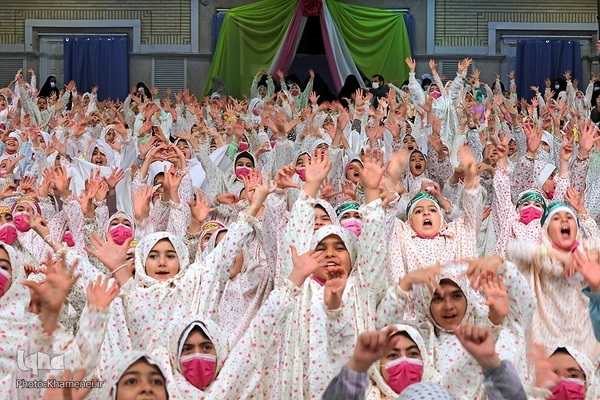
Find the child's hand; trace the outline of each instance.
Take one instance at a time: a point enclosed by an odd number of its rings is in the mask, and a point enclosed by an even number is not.
[[[318,252],[311,250],[301,255],[298,254],[296,248],[293,246],[289,246],[292,254],[292,260],[294,265],[291,273],[288,279],[294,284],[299,287],[302,286],[307,277],[311,275],[320,267],[326,267],[325,252]]]
[[[479,364],[484,369],[496,366],[500,366],[501,361],[496,353],[494,339],[492,334],[488,329],[465,323],[457,327],[454,331],[454,333],[464,347]]]
[[[508,316],[509,310],[509,301],[508,294],[505,288],[502,277],[500,275],[496,275],[492,270],[481,274],[482,289],[486,298],[486,303],[489,307],[489,320],[496,325],[501,325],[506,317]]]
[[[342,303],[342,297],[347,281],[348,275],[346,271],[343,267],[328,267],[326,271],[328,278],[325,284],[324,291],[324,302],[329,310],[335,310],[340,308]]]

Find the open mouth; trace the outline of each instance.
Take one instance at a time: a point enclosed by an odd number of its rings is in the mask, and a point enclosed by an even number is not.
[[[413,151],[415,148],[415,146],[411,144],[409,144],[408,143],[407,148],[409,151]]]
[[[452,322],[455,318],[456,320],[457,314],[450,314],[448,315],[443,315],[442,318],[447,322]]]
[[[161,271],[156,271],[155,275],[156,274],[158,276],[164,277],[169,275],[169,272],[165,270],[159,270]]]
[[[353,176],[357,178],[359,178],[359,173],[358,172],[354,172]]]
[[[339,265],[334,262],[328,262],[326,266],[326,268],[338,267],[337,266]]]
[[[431,228],[432,226],[432,221],[429,219],[425,219],[423,222],[423,227],[426,228]]]
[[[415,165],[415,170],[419,171],[419,172],[421,171],[423,166],[422,165],[420,162],[417,162]]]
[[[569,226],[567,225],[563,225],[560,230],[561,236],[564,239],[569,239],[570,237],[571,230]]]

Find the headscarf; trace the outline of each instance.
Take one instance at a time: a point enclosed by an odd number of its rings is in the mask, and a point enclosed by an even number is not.
[[[438,382],[439,378],[432,360],[429,354],[425,343],[420,333],[414,327],[407,325],[399,324],[394,326],[398,329],[398,334],[401,332],[406,332],[417,346],[420,352],[423,364],[423,374],[421,378],[421,382]],[[399,395],[391,389],[383,377],[380,371],[381,361],[377,361],[371,371],[371,377],[375,382],[377,387],[382,394],[382,398],[389,397],[395,397]],[[403,393],[407,390],[405,389]]]
[[[538,181],[540,188],[540,189],[555,170],[556,168],[553,164],[547,163],[542,169],[538,177]]]
[[[149,254],[152,249],[160,240],[167,239],[171,242],[177,254],[179,261],[179,271],[175,276],[170,278],[165,282],[171,282],[179,279],[185,274],[189,261],[189,255],[187,247],[179,237],[167,232],[156,232],[146,236],[137,244],[135,255],[135,280],[139,282],[145,287],[149,287],[162,282],[147,276],[145,265]]]
[[[87,150],[86,155],[86,161],[92,163],[92,154],[97,147],[100,153],[104,154],[107,160],[107,166],[111,168],[118,167],[115,164],[116,159],[115,158],[115,152],[106,141],[102,140],[98,140],[91,144]]]
[[[113,357],[110,364],[111,366],[107,374],[103,377],[104,383],[99,391],[101,393],[98,398],[115,400],[117,392],[117,384],[128,368],[140,359],[145,358],[150,364],[158,367],[165,380],[165,385],[167,389],[167,395],[171,392],[167,383],[167,369],[155,358],[144,352],[138,351],[131,351],[124,354],[119,354]]]
[[[585,400],[597,400],[599,381],[599,377],[595,373],[596,368],[595,368],[594,364],[587,355],[572,347],[568,346],[558,346],[548,349],[548,357],[552,356],[558,348],[565,348],[580,366],[586,376],[586,385],[585,383],[586,391]]]
[[[339,221],[336,215],[336,213],[332,205],[327,201],[323,199],[317,199],[316,202],[315,206],[319,205],[323,208],[331,220],[333,225],[339,225]]]
[[[15,201],[11,207],[11,213],[14,213],[16,208],[19,204],[24,202],[30,204],[34,213],[34,217],[36,215],[42,215],[41,210],[41,208],[39,204],[36,200],[31,197],[27,196],[22,196],[16,201]]]
[[[212,343],[216,352],[216,363],[215,376],[212,382],[217,378],[218,374],[229,354],[226,335],[217,324],[216,322],[199,315],[193,315],[175,322],[170,326],[168,346],[171,370],[176,387],[180,392],[192,395],[202,393],[202,391],[196,388],[186,380],[181,369],[181,364],[180,359],[183,346],[190,333],[195,327],[199,327],[203,333]]]
[[[343,242],[350,256],[351,262],[351,267],[354,267],[357,258],[358,246],[358,242],[356,236],[349,231],[337,225],[328,225],[321,228],[314,233],[311,243],[311,248],[313,251],[322,240],[331,235],[338,236]]]
[[[151,163],[148,169],[147,180],[147,185],[152,186],[154,185],[154,180],[157,174],[164,173],[164,168],[166,165],[167,169],[167,172],[173,165],[173,164],[167,161],[156,161],[152,163]]]
[[[104,228],[103,233],[105,234],[108,232],[111,222],[117,218],[123,218],[130,222],[131,226],[132,233],[135,235],[135,229],[136,227],[135,222],[135,218],[126,213],[121,211],[118,211],[112,215],[108,220]]]
[[[543,208],[543,212],[545,212],[547,207],[546,206],[546,202],[544,198],[541,193],[537,190],[527,190],[519,194],[518,200],[516,204],[517,209],[524,203],[528,201],[534,201],[539,204]]]
[[[406,213],[407,219],[411,215],[414,209],[420,201],[424,200],[428,200],[432,201],[438,210],[443,220],[443,215],[441,212],[441,207],[438,201],[434,196],[429,193],[425,192],[419,192],[407,203]]]
[[[464,295],[467,303],[465,315],[462,322],[475,323],[475,319],[478,314],[478,308],[481,303],[475,291],[470,286],[468,279],[465,274],[466,270],[465,266],[458,264],[451,264],[443,267],[439,276],[436,276],[436,282],[438,283],[445,279],[450,280],[456,284],[460,288]],[[440,326],[433,317],[430,310],[430,305],[434,295],[426,285],[417,285],[412,289],[415,293],[415,311],[418,313],[427,317],[431,323],[438,330],[449,332]]]
[[[350,201],[346,201],[339,205],[336,209],[336,214],[339,220],[342,216],[347,213],[353,211],[358,213],[360,205],[357,202],[348,200]]]
[[[239,159],[243,157],[251,160],[254,168],[258,167],[257,166],[255,157],[248,151],[244,151],[237,153],[234,159],[233,167],[234,169],[234,174],[235,172],[236,164]]]
[[[547,230],[548,228],[549,222],[556,213],[561,212],[566,212],[572,215],[575,219],[579,225],[578,219],[576,214],[572,207],[567,203],[563,201],[552,201],[545,210],[540,221],[541,225]],[[545,223],[548,222],[548,224]]]

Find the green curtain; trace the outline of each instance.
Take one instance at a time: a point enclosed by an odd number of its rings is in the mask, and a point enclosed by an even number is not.
[[[410,41],[402,13],[368,7],[348,5],[336,0],[325,0],[331,15],[354,61],[360,70],[370,78],[374,74],[382,74],[386,82],[397,81],[400,85],[408,76],[409,70],[404,59],[411,56]]]
[[[226,86],[228,94],[239,97],[245,94],[249,96],[252,79],[259,70],[269,68],[284,38],[298,2],[297,0],[265,0],[230,9],[227,13],[223,22],[213,59],[204,90],[205,95],[211,88],[211,77],[218,75],[222,78]]]

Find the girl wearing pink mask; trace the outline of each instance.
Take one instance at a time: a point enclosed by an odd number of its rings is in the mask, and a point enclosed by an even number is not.
[[[341,226],[353,233],[355,236],[360,237],[362,229],[362,218],[359,212],[359,204],[353,201],[346,201],[336,208],[336,213],[338,218]]]
[[[514,364],[522,379],[528,378],[528,367],[526,361],[525,333],[529,328],[535,307],[535,297],[527,282],[515,265],[509,262],[502,262],[495,264],[482,258],[482,263],[470,266],[451,264],[413,271],[404,277],[399,284],[391,284],[378,309],[378,314],[382,319],[379,323],[384,326],[395,320],[409,319],[424,340],[427,351],[421,353],[430,355],[441,380],[441,384],[450,390],[457,399],[484,399],[485,393],[481,369],[459,342],[453,331],[463,322],[474,323],[489,327],[495,327],[499,332],[497,347],[500,358],[509,360]],[[417,369],[406,365],[404,371]],[[500,279],[497,274],[502,274],[505,279]],[[498,300],[505,298],[506,302]]]
[[[545,382],[544,386],[546,398],[552,400],[592,400],[597,399],[600,394],[598,387],[598,380],[593,363],[589,357],[585,354],[572,347],[559,347],[551,350],[547,361],[551,366],[555,376],[552,382]]]
[[[420,382],[430,382],[439,383],[440,379],[428,354],[424,340],[415,328],[407,325],[396,325],[398,332],[393,336],[399,336],[398,341],[392,350],[381,359],[376,367],[371,369],[371,384],[367,391],[366,400],[395,400],[409,385]]]

